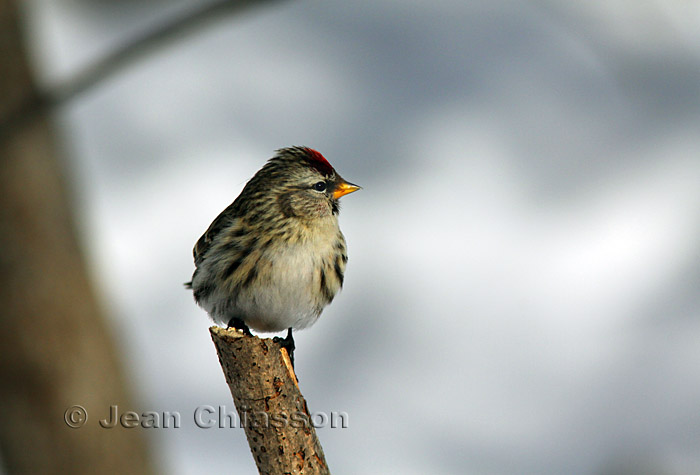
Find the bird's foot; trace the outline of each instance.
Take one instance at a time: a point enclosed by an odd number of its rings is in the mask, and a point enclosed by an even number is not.
[[[294,356],[295,344],[292,333],[292,328],[289,328],[287,334],[286,338],[274,337],[273,340],[275,343],[279,343],[282,347],[286,349],[290,359],[293,370],[294,368]]]
[[[233,317],[228,323],[228,328],[233,328],[237,330],[242,331],[245,335],[249,336],[253,336],[249,328],[245,323],[243,320]]]

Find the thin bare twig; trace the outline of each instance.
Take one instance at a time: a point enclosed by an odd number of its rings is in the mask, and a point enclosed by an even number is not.
[[[268,3],[272,0],[220,0],[205,5],[197,10],[183,15],[159,27],[133,39],[107,56],[88,66],[68,80],[45,91],[40,91],[26,99],[0,119],[0,140],[12,134],[13,130],[32,121],[38,116],[62,105],[94,87],[107,78],[144,56],[176,40],[191,34],[199,30],[210,22],[228,15],[235,14],[247,7]]]

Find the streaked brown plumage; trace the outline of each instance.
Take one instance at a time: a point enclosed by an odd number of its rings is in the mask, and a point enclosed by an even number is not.
[[[235,201],[215,219],[194,246],[195,269],[191,283],[196,302],[204,308],[215,322],[240,327],[244,324],[257,331],[270,332],[288,330],[304,328],[314,323],[342,286],[347,258],[345,239],[338,226],[339,198],[360,188],[345,181],[320,153],[306,147],[292,147],[279,150],[251,179]]]

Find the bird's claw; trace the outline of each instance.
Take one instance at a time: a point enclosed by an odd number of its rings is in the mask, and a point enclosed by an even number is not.
[[[292,334],[292,328],[289,328],[287,334],[286,338],[276,337],[273,338],[273,342],[280,344],[284,348],[285,348],[289,356],[293,370],[294,368],[294,357],[295,343]]]
[[[228,328],[233,328],[242,332],[248,336],[253,336],[249,328],[243,320],[233,317],[228,323]]]

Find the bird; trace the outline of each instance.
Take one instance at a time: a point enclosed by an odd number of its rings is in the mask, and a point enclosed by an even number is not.
[[[192,290],[196,303],[206,311],[212,320],[251,335],[250,328],[261,333],[287,331],[287,338],[275,338],[287,350],[292,362],[295,346],[292,331],[309,327],[316,322],[324,309],[342,288],[348,256],[345,238],[339,227],[340,197],[362,188],[343,179],[320,152],[306,146],[293,146],[278,150],[246,184],[238,197],[218,215],[195,244],[193,251],[195,268],[191,281],[184,285]]]

